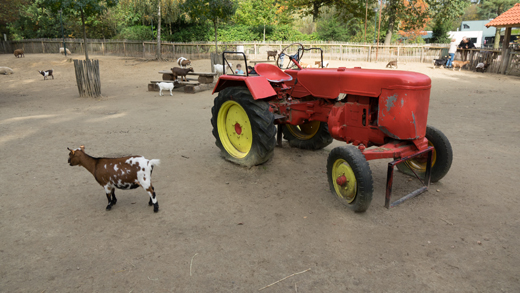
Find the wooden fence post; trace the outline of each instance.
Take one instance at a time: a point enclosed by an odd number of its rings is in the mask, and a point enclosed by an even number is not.
[[[255,42],[254,47],[254,57],[256,61],[257,58],[257,47]]]
[[[42,52],[45,53],[45,49],[44,44],[42,39],[41,43],[42,47]]]
[[[126,40],[123,41],[124,51],[124,55],[126,58]]]
[[[344,60],[343,59],[343,45],[340,44],[340,61]]]
[[[145,45],[144,40],[142,44],[143,46],[143,58],[145,58]]]

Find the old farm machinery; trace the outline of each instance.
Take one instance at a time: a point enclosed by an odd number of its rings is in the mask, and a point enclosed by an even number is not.
[[[272,157],[277,140],[280,145],[282,134],[292,147],[314,150],[321,149],[330,144],[334,139],[344,141],[349,145],[333,148],[327,159],[327,176],[331,192],[342,202],[356,212],[365,212],[372,199],[373,187],[372,174],[367,161],[377,159],[392,159],[388,166],[387,189],[385,206],[390,207],[425,191],[431,182],[437,182],[448,173],[452,162],[452,150],[449,141],[440,130],[427,125],[431,81],[428,76],[413,72],[363,69],[359,68],[315,68],[305,69],[300,66],[300,61],[307,49],[300,44],[293,44],[283,49],[275,65],[263,63],[257,64],[252,71],[243,75],[223,74],[213,90],[219,94],[214,100],[211,120],[216,143],[227,160],[246,166],[262,164]],[[394,165],[401,171],[420,179],[424,186],[394,202],[390,202]],[[224,65],[231,68],[225,57],[229,54],[242,54],[247,66],[246,55],[238,52],[223,52]],[[292,49],[294,54],[286,52]]]

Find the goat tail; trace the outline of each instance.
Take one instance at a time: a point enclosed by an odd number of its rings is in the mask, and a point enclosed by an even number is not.
[[[152,167],[153,166],[159,166],[160,164],[160,159],[151,159],[153,160],[149,160],[149,161]]]

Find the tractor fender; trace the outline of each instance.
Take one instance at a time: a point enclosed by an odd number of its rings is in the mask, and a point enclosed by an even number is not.
[[[255,100],[265,99],[269,97],[276,96],[276,92],[275,91],[268,80],[264,77],[260,76],[244,76],[226,75],[222,75],[218,80],[216,85],[212,93],[218,92],[224,89],[229,87],[246,86],[249,90]]]

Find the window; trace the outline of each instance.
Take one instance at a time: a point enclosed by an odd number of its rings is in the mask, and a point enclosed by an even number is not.
[[[463,28],[466,29],[470,29],[470,26],[466,24],[463,24]]]

